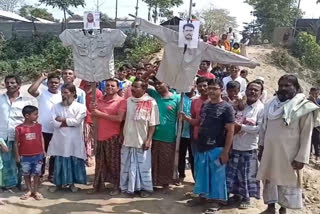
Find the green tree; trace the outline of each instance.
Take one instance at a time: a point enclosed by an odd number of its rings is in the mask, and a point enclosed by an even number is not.
[[[51,21],[55,21],[55,20],[52,14],[47,11],[47,9],[41,8],[36,8],[33,6],[29,5],[25,5],[19,9],[19,14],[24,17],[27,18],[31,18],[32,16],[44,19]]]
[[[63,10],[64,14],[65,29],[67,24],[66,15],[68,8],[73,6],[74,7],[82,6],[82,8],[85,4],[85,0],[39,0],[39,2],[44,4],[48,6],[48,5],[54,7],[52,8],[56,8],[56,7],[62,10]]]
[[[167,10],[173,7],[181,5],[183,2],[183,0],[143,0],[148,6],[149,10],[148,11],[148,19],[150,22],[151,18],[151,9],[153,13],[152,18],[153,16],[153,21],[156,22],[158,18],[159,14],[159,10],[165,12],[169,12],[165,10]]]
[[[245,2],[254,7],[254,11],[253,15],[257,17],[257,26],[259,26],[262,33],[263,39],[271,39],[273,31],[275,27],[288,27],[293,25],[295,19],[301,17],[303,13],[297,7],[297,0],[267,0],[269,1],[263,0],[246,0]]]
[[[230,12],[228,10],[224,9],[217,9],[212,6],[211,7],[200,12],[196,13],[196,16],[200,18],[200,20],[202,23],[204,32],[208,33],[215,32],[219,34],[220,35],[226,32],[229,27],[236,28],[238,27],[238,25],[235,17],[230,16]]]

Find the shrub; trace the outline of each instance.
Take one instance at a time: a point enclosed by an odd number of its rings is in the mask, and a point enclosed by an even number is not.
[[[312,35],[305,32],[301,32],[298,36],[295,43],[292,45],[291,50],[293,55],[297,57],[301,60],[302,64],[306,65],[309,68],[313,70],[319,70],[320,66],[320,46],[316,41],[316,37]]]

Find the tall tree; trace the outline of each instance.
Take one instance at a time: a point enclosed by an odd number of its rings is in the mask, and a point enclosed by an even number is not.
[[[271,39],[273,31],[276,27],[289,27],[293,25],[295,19],[301,17],[303,13],[298,9],[297,4],[297,0],[267,0],[269,1],[263,0],[245,0],[249,5],[253,6],[254,10],[255,10],[253,14],[257,17],[257,25],[259,25],[262,33],[263,38],[267,39]]]
[[[169,9],[173,7],[181,5],[183,2],[183,0],[143,0],[148,6],[149,10],[148,11],[148,19],[150,22],[151,18],[151,9],[153,13],[152,18],[153,16],[153,21],[156,22],[158,18],[159,14],[159,10],[164,11]]]
[[[32,16],[44,19],[51,21],[55,21],[53,14],[49,13],[47,9],[43,8],[36,8],[33,6],[29,5],[25,5],[19,9],[19,14],[24,17],[27,18],[31,18]]]
[[[23,3],[23,0],[0,0],[0,9],[6,11],[13,12],[17,7]]]
[[[39,2],[53,7],[54,8],[58,7],[59,9],[63,10],[64,15],[65,29],[67,24],[66,15],[68,8],[73,6],[74,7],[82,6],[82,8],[85,4],[85,0],[39,0]]]
[[[203,27],[203,31],[207,33],[215,32],[219,34],[220,35],[224,33],[228,30],[229,27],[236,28],[238,27],[238,25],[235,17],[230,16],[230,12],[228,10],[224,9],[217,9],[212,6],[209,8],[196,13],[196,16],[199,17]]]

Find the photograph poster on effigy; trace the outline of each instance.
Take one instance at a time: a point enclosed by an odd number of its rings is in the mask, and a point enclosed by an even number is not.
[[[87,30],[100,29],[100,12],[94,11],[86,11],[85,13],[84,11],[83,21],[84,25],[84,29]]]
[[[200,25],[200,21],[195,21],[189,22],[185,20],[181,20],[179,23],[179,34],[178,47],[180,47],[184,48],[186,44],[188,48],[198,48],[199,34]]]

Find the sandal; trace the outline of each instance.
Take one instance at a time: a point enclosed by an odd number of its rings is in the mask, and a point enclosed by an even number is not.
[[[251,208],[251,204],[250,201],[242,201],[239,206],[239,209],[247,209]]]
[[[43,195],[41,193],[37,192],[33,194],[34,199],[39,201],[40,200],[44,199]]]
[[[116,196],[120,194],[120,193],[119,189],[114,189],[110,191],[109,194],[111,196]]]
[[[235,204],[241,201],[241,198],[239,196],[235,195],[231,197],[228,199],[228,204],[230,205]]]
[[[79,189],[73,185],[70,185],[70,188],[71,192],[75,193],[78,192]]]
[[[204,213],[201,214],[214,214],[219,213],[217,212],[221,209],[219,208],[211,208],[207,209]]]
[[[20,197],[21,200],[25,200],[29,199],[32,195],[33,194],[29,191],[27,192]]]
[[[139,195],[140,195],[141,198],[146,198],[151,196],[151,193],[146,191],[142,191],[144,190],[140,191]]]
[[[202,198],[199,197],[199,198],[189,200],[185,205],[189,207],[193,207],[202,205],[206,203],[207,202],[206,199]]]

